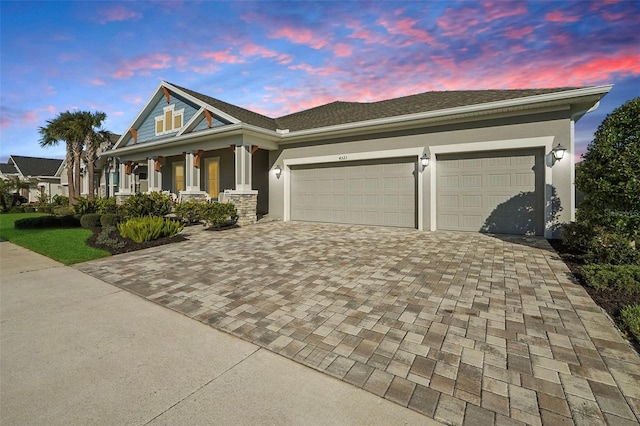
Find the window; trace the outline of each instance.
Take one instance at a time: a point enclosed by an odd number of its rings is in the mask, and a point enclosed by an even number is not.
[[[175,111],[175,105],[170,105],[163,108],[163,114],[155,117],[155,132],[156,136],[163,135],[169,133],[177,132],[183,125],[184,108]]]
[[[177,194],[185,189],[184,175],[185,167],[184,162],[177,162],[173,164],[173,192]]]

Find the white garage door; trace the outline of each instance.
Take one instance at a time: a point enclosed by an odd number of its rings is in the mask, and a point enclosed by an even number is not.
[[[350,162],[291,167],[291,220],[320,222],[407,227],[416,228],[416,158]]]
[[[544,235],[544,154],[542,150],[515,150],[467,154],[437,155],[437,228],[444,230],[456,230],[525,235]]]

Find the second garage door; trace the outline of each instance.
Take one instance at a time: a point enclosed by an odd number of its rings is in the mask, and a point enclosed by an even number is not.
[[[542,150],[514,150],[437,156],[437,229],[448,230],[477,231],[494,233],[532,235],[544,235],[544,155]]]
[[[407,227],[416,228],[416,158],[379,160],[295,166],[291,167],[291,219],[303,221]]]

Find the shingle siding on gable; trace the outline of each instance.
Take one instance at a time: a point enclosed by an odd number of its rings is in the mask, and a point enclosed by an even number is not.
[[[199,120],[198,124],[194,127],[193,132],[195,132],[209,129],[207,121],[205,117],[204,116]],[[214,116],[212,122],[212,127],[218,127],[223,126],[228,124],[230,123],[225,122]]]
[[[148,142],[173,136],[178,132],[176,131],[159,136],[156,136],[155,131],[155,117],[163,115],[163,108],[172,104],[173,104],[176,111],[184,108],[183,126],[194,116],[199,109],[199,107],[191,102],[179,96],[172,93],[170,102],[168,105],[164,97],[157,103],[138,129],[138,144]],[[127,145],[133,145],[133,140],[130,140]]]

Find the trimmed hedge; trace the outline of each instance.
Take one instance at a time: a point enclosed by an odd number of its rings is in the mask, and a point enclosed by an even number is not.
[[[600,290],[611,288],[616,288],[624,291],[628,293],[640,293],[640,265],[622,265],[600,264],[594,264],[583,267],[581,271],[587,285]]]
[[[119,215],[112,213],[106,213],[102,215],[100,219],[100,223],[103,227],[107,226],[111,226],[115,227],[120,221],[120,219]]]
[[[27,213],[31,213],[35,212],[36,209],[33,207],[24,207],[24,212]]]
[[[101,226],[101,215],[96,213],[83,214],[80,220],[81,226],[84,228],[93,228]]]
[[[234,204],[230,203],[216,203],[204,204],[203,203],[202,218],[207,224],[209,226],[215,229],[218,229],[225,226],[235,225],[238,220],[237,210]]]
[[[175,205],[174,212],[177,217],[184,222],[189,223],[195,223],[199,222],[203,220],[203,216],[204,210],[206,205],[205,204],[192,201],[188,201]]]
[[[53,214],[59,216],[74,215],[75,213],[73,206],[67,206],[69,205],[65,206],[54,206],[53,209]]]
[[[14,222],[14,227],[17,229],[36,229],[43,228],[66,227],[80,227],[80,221],[75,218],[71,215],[67,215],[65,216],[44,216],[19,219]]]

